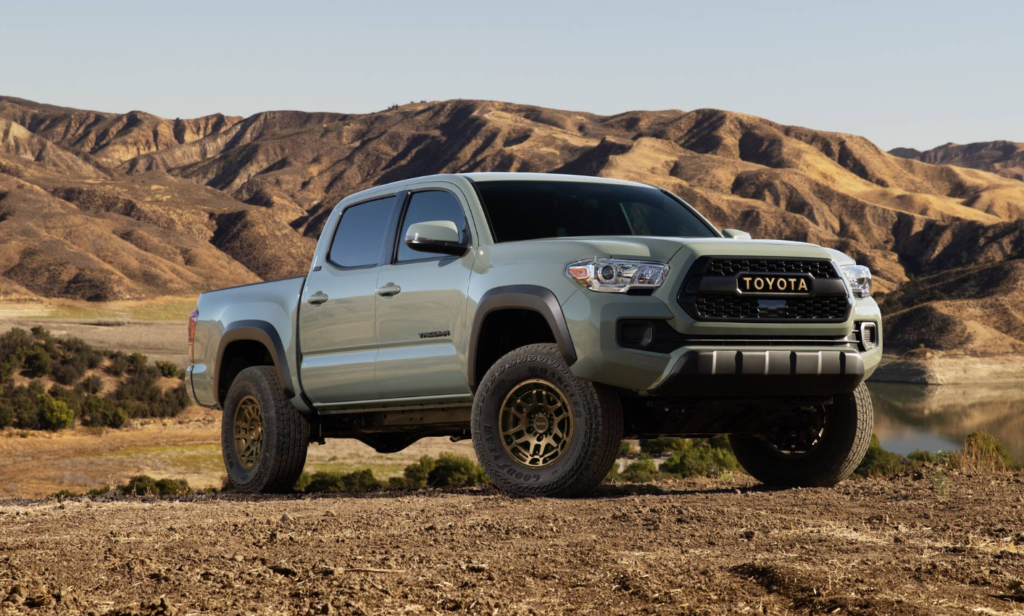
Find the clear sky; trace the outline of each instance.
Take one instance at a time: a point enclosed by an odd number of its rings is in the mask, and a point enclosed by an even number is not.
[[[167,117],[191,117],[216,112],[242,116],[274,108],[362,113],[413,100],[491,99],[607,114],[631,110],[720,108],[762,116],[777,122],[864,135],[886,149],[898,146],[928,148],[945,143],[1006,139],[1024,142],[1024,2],[865,1],[851,2],[558,2],[501,2],[385,1],[353,3],[318,1],[103,2],[2,0],[0,8],[0,93],[58,105],[115,112],[137,109]]]

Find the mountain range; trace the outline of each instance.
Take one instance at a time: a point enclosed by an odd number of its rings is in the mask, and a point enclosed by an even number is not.
[[[432,173],[480,171],[558,172],[623,178],[659,185],[685,198],[719,226],[745,229],[757,237],[808,241],[842,250],[873,269],[877,294],[887,315],[886,344],[895,351],[926,348],[977,354],[1024,352],[1024,182],[1021,175],[1021,145],[1007,142],[885,152],[863,137],[778,124],[758,117],[714,109],[627,112],[610,116],[489,101],[461,100],[413,103],[370,114],[269,111],[246,117],[220,115],[172,120],[137,111],[121,114],[80,110],[0,96],[0,299],[66,298],[99,301],[194,295],[203,290],[304,273],[328,212],[345,195],[382,183]]]

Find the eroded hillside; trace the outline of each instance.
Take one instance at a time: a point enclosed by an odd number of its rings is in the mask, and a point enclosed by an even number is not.
[[[744,228],[756,236],[808,241],[844,250],[873,269],[880,294],[898,291],[887,308],[894,323],[912,323],[916,334],[889,328],[889,347],[898,350],[924,345],[989,353],[1017,352],[1022,340],[1024,295],[1015,259],[1024,252],[1024,182],[1012,176],[891,156],[862,137],[780,125],[757,117],[717,110],[634,112],[605,116],[486,101],[452,101],[412,104],[373,114],[265,112],[244,119],[219,115],[189,120],[168,120],[140,112],[113,114],[76,110],[0,96],[0,295],[7,297],[68,297],[103,300],[195,293],[204,289],[302,273],[330,208],[346,194],[386,182],[433,173],[480,171],[558,172],[616,177],[658,184],[683,196],[720,226]]]

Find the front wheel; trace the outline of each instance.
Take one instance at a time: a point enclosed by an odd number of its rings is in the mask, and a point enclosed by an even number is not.
[[[240,491],[250,493],[282,493],[291,491],[300,475],[305,463],[309,440],[309,425],[285,396],[276,371],[272,366],[249,367],[240,372],[233,382],[225,400],[222,423],[222,453],[230,485]]]
[[[754,436],[742,435],[730,435],[730,444],[740,464],[748,473],[765,484],[789,487],[831,487],[846,479],[857,467],[863,459],[869,446],[873,428],[873,408],[868,388],[862,383],[852,393],[833,396],[832,404],[789,416],[790,421],[771,427],[768,434]]]
[[[592,491],[604,478],[614,463],[623,434],[622,410],[618,396],[608,388],[574,377],[555,344],[536,344],[517,349],[504,356],[488,370],[476,395],[472,415],[473,444],[478,460],[496,487],[510,496],[573,497]]]

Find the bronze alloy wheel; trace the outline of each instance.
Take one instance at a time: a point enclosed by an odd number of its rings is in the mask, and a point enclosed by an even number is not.
[[[234,439],[236,452],[241,466],[247,470],[251,470],[257,465],[261,453],[263,437],[263,426],[260,402],[254,396],[246,396],[239,403],[235,410],[234,425]]]
[[[568,448],[573,436],[573,419],[570,405],[562,392],[549,382],[537,378],[519,383],[505,398],[499,412],[499,421],[502,443],[506,452],[523,466],[534,469],[547,467],[559,460]]]

